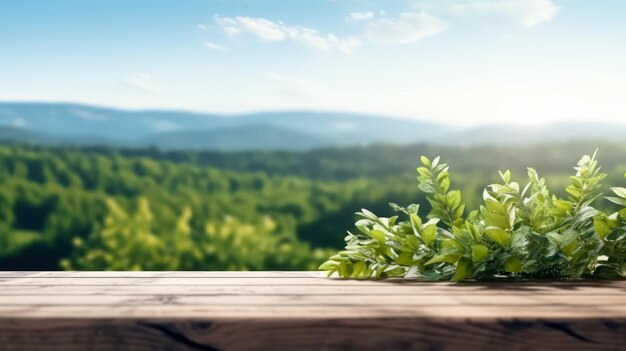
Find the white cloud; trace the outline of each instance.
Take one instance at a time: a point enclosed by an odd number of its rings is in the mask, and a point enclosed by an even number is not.
[[[376,43],[389,44],[408,44],[413,43],[442,32],[448,28],[448,23],[441,19],[435,17],[424,11],[416,13],[405,12],[400,14],[398,18],[391,18],[387,17],[369,22],[365,34],[366,38]]]
[[[199,30],[204,31],[206,31],[208,29],[206,25],[201,24],[197,24],[196,28]]]
[[[125,79],[125,83],[130,87],[136,90],[153,94],[160,92],[152,76],[148,74],[142,73],[138,73]]]
[[[232,18],[215,16],[216,23],[225,31],[223,32],[232,37],[236,36],[244,32],[248,33],[256,37],[262,41],[270,42],[281,41],[285,39],[286,35],[282,25],[263,18],[258,18],[239,16]]]
[[[256,18],[239,16],[231,18],[215,16],[215,20],[217,24],[228,37],[235,37],[244,33],[248,33],[263,42],[280,42],[290,40],[318,50],[325,51],[336,49],[342,52],[347,53],[351,52],[362,43],[358,38],[349,36],[344,38],[339,38],[333,34],[322,35],[318,30],[301,26],[295,26],[287,25],[280,21],[276,22],[263,18]]]
[[[532,27],[540,23],[551,20],[561,9],[550,0],[499,0],[497,1],[476,1],[458,4],[453,4],[451,8],[453,12],[464,15],[477,16],[483,17],[496,16],[503,17],[514,21],[525,27]]]
[[[364,12],[352,12],[348,14],[348,19],[357,21],[364,20],[368,20],[374,18],[375,14],[371,11],[368,11]]]
[[[329,41],[336,46],[339,51],[346,53],[350,53],[357,47],[361,45],[361,40],[354,36],[350,36],[340,39],[331,34],[329,36]]]
[[[304,27],[294,26],[283,26],[284,33],[287,33],[288,37],[295,41],[302,43],[308,46],[316,49],[325,51],[330,49],[332,45],[327,37],[321,36],[317,30]]]
[[[228,51],[229,49],[223,46],[210,42],[206,41],[208,42],[205,42],[205,46],[210,49],[218,51]]]
[[[89,111],[77,109],[75,109],[71,111],[75,116],[81,119],[89,121],[104,121],[108,119],[107,116],[100,114],[94,113]]]
[[[232,18],[225,17],[221,17],[216,15],[215,17],[215,21],[220,28],[224,31],[224,33],[230,37],[234,37],[238,35],[243,32],[238,21]]]

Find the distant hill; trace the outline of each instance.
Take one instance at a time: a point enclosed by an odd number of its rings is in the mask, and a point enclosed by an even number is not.
[[[0,140],[4,141],[31,144],[52,144],[56,141],[52,138],[44,136],[22,128],[7,126],[0,126]]]
[[[107,140],[126,142],[133,139],[146,137],[155,133],[183,130],[211,129],[219,127],[220,118],[216,115],[173,111],[133,111],[89,106],[77,104],[55,103],[0,103],[0,125],[18,127],[47,135],[74,140],[79,137],[90,136],[99,136]]]
[[[228,119],[235,123],[239,123],[247,125],[254,124],[263,124],[276,126],[322,137],[327,140],[327,144],[340,145],[370,144],[379,142],[401,144],[431,139],[451,132],[451,128],[446,126],[427,122],[364,114],[332,112],[302,111],[275,111],[273,112],[263,112],[234,116]]]
[[[491,125],[462,129],[434,123],[373,115],[337,112],[301,111],[270,111],[227,116],[215,114],[160,110],[147,110],[137,111],[64,103],[0,102],[0,141],[20,142],[32,144],[55,145],[104,145],[141,147],[152,146],[165,149],[248,150],[303,150],[322,147],[367,145],[379,143],[402,145],[413,143],[427,143],[452,145],[503,144],[516,144],[584,139],[610,140],[623,140],[626,133],[626,124],[559,123],[536,127],[525,127],[502,125]]]
[[[148,147],[153,146],[163,149],[215,150],[306,150],[324,146],[329,144],[328,140],[314,135],[275,126],[262,124],[256,125],[252,124],[236,127],[228,127],[221,129],[198,131],[190,130],[156,134],[138,142],[134,146]]]
[[[261,149],[276,149],[297,150],[325,146],[344,146],[377,143],[403,144],[427,139],[449,133],[449,128],[436,124],[373,115],[333,112],[299,111],[281,111],[253,113],[229,116],[179,111],[135,111],[62,103],[19,103],[5,102],[0,104],[0,126],[40,135],[42,143],[81,145],[156,146],[168,149],[201,148],[222,150]],[[16,136],[10,139],[24,139],[31,142],[37,138]],[[0,140],[9,140],[0,134]]]

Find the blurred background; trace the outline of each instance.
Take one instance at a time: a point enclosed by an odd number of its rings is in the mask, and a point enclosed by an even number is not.
[[[451,165],[453,187],[460,189],[469,208],[479,207],[483,186],[497,180],[497,170],[510,169],[523,184],[527,166],[535,166],[554,192],[560,195],[578,158],[596,151],[611,186],[625,186],[626,158],[626,5],[625,1],[546,0],[305,0],[301,1],[253,0],[133,0],[81,1],[0,0],[0,270],[312,270],[343,245],[344,234],[353,227],[354,212],[364,207],[380,215],[393,215],[387,202],[422,204],[423,215],[429,208],[415,181],[419,155],[440,156]]]

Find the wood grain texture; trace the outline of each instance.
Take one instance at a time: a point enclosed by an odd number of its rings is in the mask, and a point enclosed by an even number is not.
[[[414,280],[362,281],[328,279],[318,272],[0,272],[0,350],[289,350],[300,349],[333,350],[357,349],[372,350],[538,350],[626,350],[626,281],[505,282],[452,284],[446,282],[432,283]]]

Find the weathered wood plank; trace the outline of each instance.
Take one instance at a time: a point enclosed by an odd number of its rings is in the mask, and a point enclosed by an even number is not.
[[[561,320],[557,318],[549,322],[534,319],[504,320],[462,320],[439,318],[425,319],[381,318],[377,319],[345,319],[289,320],[269,319],[184,321],[170,320],[95,320],[87,323],[83,320],[59,320],[53,324],[40,321],[22,321],[0,330],[0,345],[12,345],[21,350],[109,350],[113,349],[182,350],[342,350],[350,349],[371,350],[592,350],[622,350],[626,341],[626,320],[617,322],[598,319]]]
[[[363,281],[328,279],[316,272],[0,272],[0,350],[106,350],[110,349],[149,350],[236,350],[240,349],[277,350],[307,349],[342,350],[347,348],[379,350],[392,349],[481,350],[490,349],[615,350],[626,349],[626,281],[522,282],[462,283],[431,283],[413,280]]]
[[[166,305],[160,306],[96,306],[90,305],[52,306],[34,306],[0,306],[0,318],[34,318],[39,319],[74,318],[78,317],[88,319],[113,318],[171,318],[185,319],[230,318],[287,318],[306,319],[329,318],[337,319],[356,318],[377,318],[394,317],[419,318],[427,316],[443,316],[463,319],[482,318],[500,318],[505,319],[528,318],[599,318],[618,319],[623,317],[626,312],[625,306],[613,307],[601,307],[550,305],[536,306],[518,306],[514,308],[503,306],[456,306],[452,305],[436,306],[420,306],[390,305],[362,307],[364,306],[340,305],[312,306],[308,305],[260,306],[225,305],[215,306]]]
[[[597,306],[616,305],[624,302],[624,297],[617,295],[605,296],[600,299],[565,295],[483,295],[479,294],[461,295],[434,294],[430,295],[405,295],[399,298],[382,295],[334,295],[330,298],[325,295],[294,294],[288,295],[220,295],[160,294],[143,296],[131,295],[85,295],[74,294],[70,295],[3,295],[0,301],[0,306],[28,306],[32,305],[45,306],[70,306],[74,305],[93,306],[160,306],[164,305],[215,306],[225,305],[234,306],[273,306],[278,304],[282,305],[311,306],[348,306],[363,307],[383,305],[420,306],[504,306],[511,309],[524,308],[528,306],[539,307],[547,305],[578,306],[584,306],[590,308]]]
[[[75,285],[70,289],[63,285],[5,285],[0,287],[0,296],[7,295],[153,295],[225,295],[244,295],[248,296],[273,294],[274,295],[300,295],[304,294],[315,295],[372,295],[399,296],[410,295],[414,296],[444,294],[451,296],[473,294],[479,294],[483,296],[506,295],[561,295],[568,294],[573,290],[577,297],[623,296],[626,292],[622,289],[618,289],[607,286],[582,286],[571,289],[566,287],[558,288],[546,286],[524,284],[524,288],[516,288],[516,284],[495,287],[478,283],[472,284],[460,284],[451,289],[446,285],[433,284],[416,286],[412,285],[384,284],[372,284],[364,281],[361,285],[357,285],[358,289],[352,284],[318,285],[218,285],[204,284],[179,286],[171,285]]]
[[[125,276],[123,277],[80,277],[76,278],[68,277],[59,278],[49,277],[28,277],[22,278],[16,277],[4,278],[0,278],[0,286],[13,285],[25,286],[30,285],[50,285],[73,286],[96,285],[104,286],[117,285],[137,285],[141,286],[148,285],[164,286],[171,285],[179,286],[186,285],[271,285],[336,285],[338,281],[346,285],[376,284],[378,282],[360,282],[352,280],[338,280],[328,279],[320,277],[297,277],[289,278],[261,277],[257,278],[253,277],[217,277],[197,278],[179,277],[181,278],[169,277],[133,277]],[[411,282],[407,281],[397,282],[400,284],[411,284],[428,285],[428,283],[416,281]]]
[[[156,278],[160,277],[181,278],[273,278],[304,278],[309,277],[318,278],[322,278],[326,277],[326,273],[322,272],[308,271],[274,271],[270,272],[262,271],[167,271],[142,271],[132,272],[98,271],[49,271],[45,272],[27,271],[0,271],[0,279],[5,278],[40,278],[82,278],[86,277],[97,278]]]
[[[271,285],[275,286],[279,285],[290,286],[356,286],[360,287],[377,286],[390,286],[394,285],[418,287],[467,287],[480,287],[486,289],[494,289],[528,291],[547,288],[552,289],[576,290],[587,287],[607,287],[614,291],[626,292],[626,283],[619,281],[571,281],[557,282],[543,281],[514,282],[508,281],[484,283],[483,282],[467,283],[433,282],[411,279],[392,279],[380,281],[371,281],[348,280],[316,276],[274,277],[198,277],[194,278],[184,277],[135,277],[128,273],[120,277],[111,276],[107,277],[22,277],[0,278],[0,289],[4,286],[56,285],[61,286],[145,286],[149,285],[160,286],[246,286],[256,285],[265,286]]]

